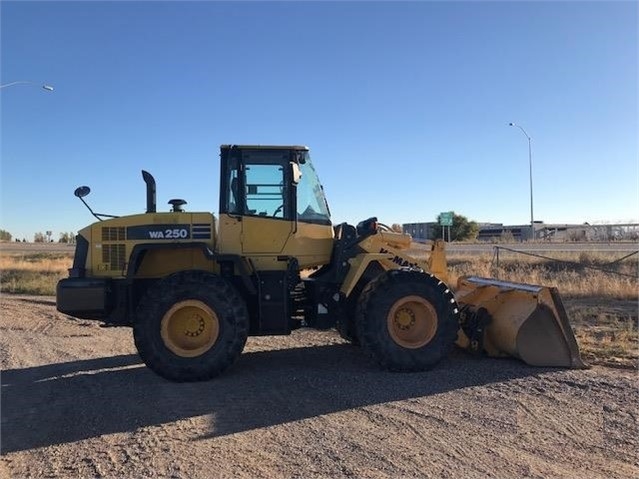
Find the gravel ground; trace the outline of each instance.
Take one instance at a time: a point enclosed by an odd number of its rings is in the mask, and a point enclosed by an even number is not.
[[[234,477],[238,478],[321,477],[553,477],[590,478],[639,477],[639,396],[637,372],[599,367],[580,371],[531,368],[513,360],[478,359],[457,350],[429,373],[397,374],[379,371],[357,348],[346,344],[334,333],[300,330],[288,337],[251,338],[240,360],[222,377],[205,383],[174,384],[157,377],[138,360],[129,329],[100,327],[94,322],[76,320],[56,312],[53,297],[2,296],[0,326],[0,362],[2,369],[0,477],[168,477],[183,478]]]

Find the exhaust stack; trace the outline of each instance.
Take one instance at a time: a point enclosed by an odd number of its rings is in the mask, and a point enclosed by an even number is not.
[[[156,213],[156,183],[153,177],[148,171],[142,170],[142,177],[146,184],[146,213]]]

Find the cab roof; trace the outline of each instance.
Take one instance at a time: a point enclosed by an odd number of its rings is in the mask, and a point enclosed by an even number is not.
[[[228,149],[232,148],[243,149],[256,149],[264,150],[268,149],[277,150],[298,150],[307,151],[310,149],[306,146],[298,145],[244,145],[228,144],[224,144],[219,147],[222,149]]]

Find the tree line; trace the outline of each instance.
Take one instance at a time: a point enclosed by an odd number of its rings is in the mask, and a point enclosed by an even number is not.
[[[55,242],[52,231],[47,231],[45,232],[38,232],[34,234],[33,238],[33,242],[38,243],[50,243]],[[71,244],[75,242],[75,232],[60,232],[57,241],[58,243],[62,243]],[[0,228],[0,241],[13,241],[13,236],[10,232]],[[26,238],[15,238],[15,242],[27,242]]]

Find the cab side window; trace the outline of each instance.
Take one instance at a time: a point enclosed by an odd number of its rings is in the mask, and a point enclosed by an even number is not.
[[[243,213],[247,215],[280,218],[285,218],[285,212],[286,184],[284,174],[284,167],[280,164],[261,164],[247,164],[245,168],[245,179],[246,209]]]

